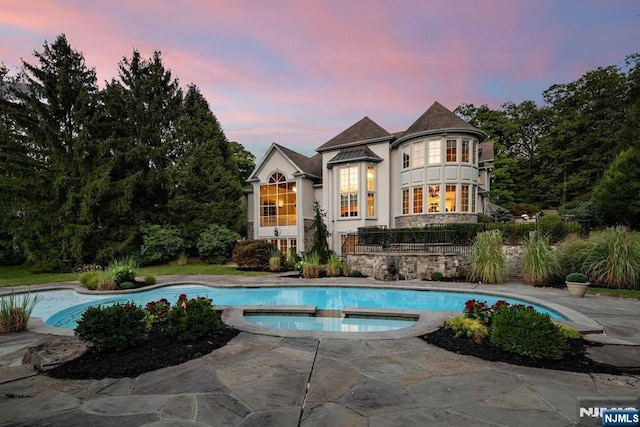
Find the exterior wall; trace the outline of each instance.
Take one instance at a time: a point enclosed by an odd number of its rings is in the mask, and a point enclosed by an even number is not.
[[[390,150],[388,142],[368,145],[366,146],[384,161],[372,163],[362,161],[335,165],[331,168],[327,168],[327,164],[340,150],[331,151],[323,153],[323,170],[322,207],[327,211],[326,222],[328,229],[331,234],[329,245],[330,249],[338,253],[341,251],[341,236],[356,232],[359,227],[380,225],[389,227],[391,223],[389,197],[391,191],[390,182],[391,173]],[[359,216],[344,218],[340,216],[339,169],[346,166],[359,166],[358,205]],[[366,212],[367,195],[366,176],[368,164],[375,166],[376,176],[375,217],[367,217]]]
[[[304,219],[303,225],[304,231],[302,235],[303,237],[298,239],[298,243],[299,251],[303,251],[300,248],[301,245],[304,244],[304,251],[310,251],[313,246],[313,219]]]
[[[247,238],[248,240],[252,240],[255,238],[254,231],[254,226],[253,222],[248,222],[247,225]]]
[[[443,273],[445,277],[456,277],[464,261],[464,256],[456,254],[446,255],[422,254],[391,254],[368,253],[364,254],[347,254],[347,262],[351,270],[356,270],[382,281],[388,273],[390,262],[396,263],[398,271],[406,280],[423,279],[428,279],[434,271]],[[522,277],[522,245],[503,245],[503,252],[507,255],[508,277]]]
[[[414,227],[421,227],[430,224],[466,223],[477,223],[477,214],[456,213],[444,214],[432,214],[410,215],[400,216],[395,218],[395,228]]]

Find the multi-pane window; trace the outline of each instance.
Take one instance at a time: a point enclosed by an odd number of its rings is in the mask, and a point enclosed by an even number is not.
[[[424,142],[420,142],[412,144],[412,149],[413,167],[420,167],[424,165]]]
[[[476,193],[477,189],[476,186],[474,186],[472,187],[471,204],[471,212],[474,213],[476,212]]]
[[[428,212],[440,212],[440,185],[433,185],[428,187]]]
[[[358,216],[358,166],[348,166],[340,169],[339,174],[340,207],[340,217],[353,217]]]
[[[367,168],[367,217],[375,217],[375,198],[376,186],[375,167],[370,165]]]
[[[414,214],[418,214],[423,212],[423,188],[421,187],[417,187],[413,188],[413,212]]]
[[[448,139],[446,142],[446,162],[457,162],[457,140],[453,139],[454,140]]]
[[[260,185],[260,225],[264,227],[271,226],[283,226],[296,225],[297,214],[296,207],[296,182],[286,182],[286,178],[281,172],[275,172],[269,179],[268,184]]]
[[[446,212],[456,212],[456,185],[446,185],[445,192],[445,204]]]
[[[469,162],[470,154],[470,141],[468,140],[462,140],[461,145],[461,161],[467,163]]]
[[[441,163],[441,144],[440,140],[434,140],[428,142],[429,150],[429,163],[432,164],[437,164]]]
[[[409,189],[403,189],[402,192],[402,214],[409,214],[409,206],[410,202],[409,197]]]
[[[461,200],[460,211],[463,212],[469,212],[469,185],[461,185]]]
[[[284,238],[282,239],[273,239],[267,240],[271,243],[278,248],[279,251],[287,258],[289,249],[294,250],[292,251],[297,252],[297,239],[293,238],[293,239]]]
[[[407,146],[403,148],[402,153],[402,168],[405,169],[410,167],[410,156],[409,147]]]

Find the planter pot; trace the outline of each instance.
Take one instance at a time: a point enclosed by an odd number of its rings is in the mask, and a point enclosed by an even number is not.
[[[590,283],[589,283],[566,282],[567,289],[569,293],[572,297],[581,298],[586,294],[588,288]]]

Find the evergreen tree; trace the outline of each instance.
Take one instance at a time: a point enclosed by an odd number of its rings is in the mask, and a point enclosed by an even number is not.
[[[330,254],[328,243],[329,233],[326,225],[324,221],[326,214],[322,209],[318,201],[314,199],[314,204],[313,208],[314,212],[313,229],[313,239],[312,252],[317,254],[320,260],[320,263],[326,263]]]

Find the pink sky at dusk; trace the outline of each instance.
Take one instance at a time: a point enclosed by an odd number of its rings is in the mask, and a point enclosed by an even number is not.
[[[273,141],[310,156],[319,146],[366,115],[391,132],[404,130],[436,100],[452,110],[462,103],[485,104],[495,108],[508,101],[519,102],[529,99],[541,103],[541,93],[553,84],[573,81],[585,72],[601,66],[623,65],[625,56],[640,52],[640,2],[620,0],[378,0],[185,1],[173,0],[83,0],[0,0],[0,61],[16,72],[22,59],[34,63],[33,50],[41,51],[45,40],[53,42],[56,36],[64,32],[73,48],[84,53],[87,65],[95,68],[100,82],[117,77],[117,63],[136,48],[148,59],[156,49],[162,52],[163,63],[183,85],[195,83],[206,97],[230,140],[238,141],[259,158]]]

